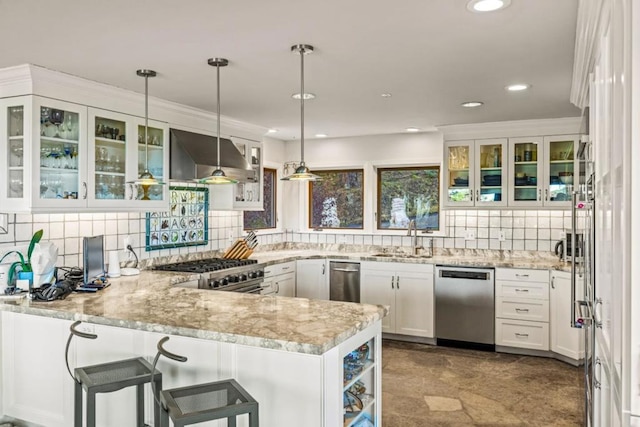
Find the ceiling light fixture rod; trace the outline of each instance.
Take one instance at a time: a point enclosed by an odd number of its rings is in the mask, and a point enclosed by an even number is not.
[[[145,125],[144,130],[145,152],[145,172],[148,172],[148,77],[154,77],[158,74],[155,71],[146,69],[141,69],[136,72],[138,76],[144,77],[145,83]]]
[[[304,158],[304,130],[305,126],[304,117],[304,96],[305,92],[304,87],[305,87],[304,74],[304,56],[308,53],[312,53],[314,48],[310,45],[300,44],[292,47],[292,51],[296,51],[300,54],[301,60],[300,74],[301,88],[300,92],[301,94],[300,100],[301,118],[301,165],[304,166],[305,165]]]

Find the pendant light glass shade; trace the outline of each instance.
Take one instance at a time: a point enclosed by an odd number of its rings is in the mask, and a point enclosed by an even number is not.
[[[145,154],[145,169],[136,180],[127,183],[141,185],[143,190],[143,195],[142,200],[150,200],[148,193],[150,186],[159,185],[164,185],[166,183],[154,177],[150,172],[148,168],[148,77],[154,77],[158,74],[153,70],[142,69],[135,71],[138,76],[145,77],[145,121],[144,132]]]
[[[280,179],[284,181],[320,181],[323,179],[317,175],[311,173],[309,169],[305,164],[304,157],[304,96],[300,96],[301,122],[301,135],[300,139],[301,149],[301,159],[300,164],[296,169],[294,173]],[[301,87],[300,94],[305,94],[304,87],[304,56],[313,52],[314,49],[312,45],[299,44],[291,47],[291,52],[300,54],[301,62]]]
[[[217,166],[211,175],[211,176],[198,180],[198,183],[211,185],[230,184],[238,183],[238,181],[226,176],[225,172],[221,169],[220,154],[220,67],[224,67],[228,65],[228,60],[223,58],[209,58],[208,65],[217,67],[216,68],[217,98]]]

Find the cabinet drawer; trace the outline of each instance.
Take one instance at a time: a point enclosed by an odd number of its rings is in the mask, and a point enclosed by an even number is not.
[[[497,268],[495,272],[496,280],[502,280],[524,282],[549,282],[549,274],[548,270],[520,269],[511,269]]]
[[[295,268],[295,261],[291,261],[289,262],[272,265],[265,267],[264,274],[265,278],[287,273],[295,273],[296,269]]]
[[[522,299],[518,298],[510,298],[498,297],[496,300],[496,317],[509,319],[533,321],[548,322],[549,318],[549,302],[546,300]]]
[[[549,324],[544,322],[517,321],[504,319],[496,319],[496,345],[532,349],[545,351],[549,351]]]
[[[496,281],[495,286],[495,293],[496,297],[515,298],[513,297],[528,299],[538,299],[549,300],[549,287],[548,283],[525,283],[513,281]]]

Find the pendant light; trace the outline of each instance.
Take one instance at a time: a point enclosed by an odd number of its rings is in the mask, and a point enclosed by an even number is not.
[[[228,60],[223,58],[208,58],[208,65],[216,67],[217,97],[217,167],[209,177],[198,180],[199,184],[212,184],[216,185],[223,184],[236,184],[238,181],[226,176],[225,172],[221,169],[220,152],[220,67],[224,67],[228,65]]]
[[[143,195],[142,200],[150,200],[148,195],[149,187],[155,185],[165,185],[164,182],[154,177],[148,170],[148,77],[154,77],[158,74],[155,71],[146,69],[140,69],[136,71],[137,75],[145,78],[145,121],[144,132],[145,154],[145,167],[144,172],[140,174],[139,178],[129,183],[141,185],[143,190]]]
[[[301,147],[301,159],[300,164],[296,169],[294,173],[288,176],[281,178],[281,180],[288,181],[319,181],[323,179],[317,175],[311,173],[309,169],[305,164],[304,159],[304,100],[305,96],[304,85],[304,56],[313,52],[314,48],[313,46],[304,44],[299,44],[291,47],[291,52],[300,54],[301,62],[301,88],[300,95],[301,123],[301,135],[300,139]]]

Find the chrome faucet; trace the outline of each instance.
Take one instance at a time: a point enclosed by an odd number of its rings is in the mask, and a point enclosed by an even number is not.
[[[410,220],[408,227],[408,231],[407,236],[412,236],[411,232],[412,228],[414,232],[412,242],[412,255],[418,255],[418,249],[422,249],[423,247],[422,246],[418,246],[417,239],[417,226],[415,220]]]

